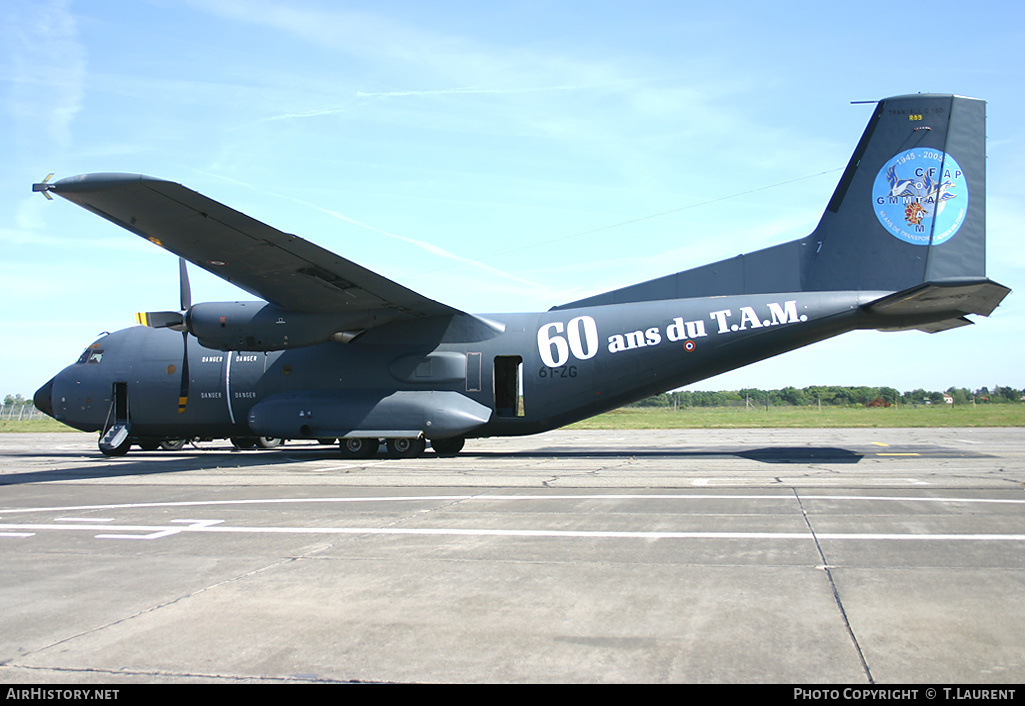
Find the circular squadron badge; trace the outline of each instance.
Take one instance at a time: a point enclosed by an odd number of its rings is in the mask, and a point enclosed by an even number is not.
[[[883,227],[893,236],[905,242],[917,245],[939,245],[954,237],[962,225],[967,213],[969,196],[965,176],[955,159],[941,150],[929,148],[914,148],[897,154],[884,164],[875,178],[872,194],[875,213]]]

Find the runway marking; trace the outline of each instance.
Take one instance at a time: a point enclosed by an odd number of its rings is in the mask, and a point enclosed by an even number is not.
[[[96,535],[96,539],[117,539],[140,540],[152,540],[172,536],[184,531],[193,530],[211,526],[223,522],[223,520],[183,520],[172,520],[172,522],[185,524],[186,526],[167,528],[152,528],[156,531],[144,535],[134,534],[104,534]]]
[[[34,524],[0,524],[0,530],[44,531],[48,530],[81,531],[114,530],[142,534],[105,534],[96,536],[102,539],[152,540],[185,533],[359,535],[455,536],[482,536],[550,538],[623,539],[737,539],[760,540],[814,540],[907,541],[1000,541],[1025,542],[1025,534],[948,534],[848,533],[771,532],[633,531],[466,528],[328,527],[279,527],[223,526],[220,520],[172,520],[183,524],[176,526],[126,525],[120,526],[105,526]]]
[[[337,503],[469,501],[477,500],[498,501],[582,500],[679,500],[697,501],[706,500],[773,500],[794,501],[794,495],[782,492],[777,494],[660,494],[656,493],[608,494],[539,494],[519,495],[483,494],[339,497],[313,498],[279,498],[152,502],[50,507],[7,508],[2,511],[5,516],[20,513],[59,512],[103,510],[188,507],[242,506],[266,504],[322,504]],[[924,497],[877,495],[821,495],[800,493],[800,499],[851,501],[949,503],[968,503],[1025,505],[1025,499],[1010,498]],[[105,517],[89,521],[107,521]]]
[[[113,522],[114,518],[87,518],[65,517],[59,517],[54,519],[55,521],[72,522],[85,522],[89,523],[106,522]]]
[[[228,526],[223,519],[175,519],[168,525],[112,525],[114,518],[102,517],[61,516],[48,523],[0,523],[0,536],[24,538],[41,531],[54,530],[103,532],[96,538],[122,540],[154,540],[191,532],[254,534],[458,536],[475,536],[615,539],[705,539],[806,540],[915,541],[1025,541],[1025,534],[948,534],[761,532],[715,532],[633,531],[461,528],[329,527],[278,527]],[[370,496],[365,497],[279,498],[132,503],[69,507],[5,509],[3,514],[25,513],[168,508],[372,503],[377,502],[408,502],[447,503],[481,501],[510,503],[554,500],[567,501],[681,501],[742,500],[795,502],[795,496],[789,493],[767,494],[660,494],[656,493],[576,494],[532,494],[522,495],[487,494]],[[917,497],[877,495],[799,494],[801,501],[934,503],[947,504],[991,504],[1024,505],[1024,498]]]

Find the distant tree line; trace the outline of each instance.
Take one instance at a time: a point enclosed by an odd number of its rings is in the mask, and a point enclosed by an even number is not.
[[[733,391],[676,391],[660,394],[629,405],[640,407],[685,407],[778,406],[882,406],[950,403],[954,405],[977,404],[1004,404],[1025,402],[1025,390],[1005,386],[983,387],[976,390],[952,387],[944,391],[928,391],[923,389],[901,392],[891,387],[810,386],[802,388],[789,387],[771,390],[749,388]],[[4,406],[29,404],[21,394],[7,394],[3,401]]]
[[[891,387],[843,386],[810,386],[805,388],[786,387],[781,389],[765,390],[750,388],[732,391],[676,391],[660,394],[636,403],[630,406],[685,408],[689,407],[772,406],[880,406],[948,404],[958,405],[975,404],[1022,404],[1025,390],[1005,386],[985,387],[974,390],[952,387],[944,391],[928,391],[921,388],[903,392]]]

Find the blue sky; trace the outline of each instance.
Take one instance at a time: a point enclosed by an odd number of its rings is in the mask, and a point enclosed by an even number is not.
[[[1018,2],[838,3],[804,2],[358,2],[239,0],[92,2],[6,0],[0,13],[0,275],[4,293],[0,321],[9,337],[0,355],[0,393],[30,394],[101,333],[133,325],[133,312],[177,307],[177,263],[172,255],[60,199],[48,202],[29,188],[51,171],[57,179],[88,172],[136,172],[177,181],[280,229],[300,235],[440,301],[477,313],[535,310],[804,236],[813,229],[872,111],[852,102],[914,92],[950,92],[988,100],[989,277],[1019,291],[979,325],[938,334],[858,332],[697,384],[695,390],[818,384],[887,385],[901,389],[1024,385],[1025,249],[1019,224],[1025,188],[1018,169],[1025,162],[1024,7]],[[252,297],[193,267],[193,301],[230,301]]]

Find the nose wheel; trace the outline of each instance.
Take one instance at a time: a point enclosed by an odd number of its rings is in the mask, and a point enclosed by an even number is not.
[[[104,455],[113,457],[126,455],[133,441],[129,436],[129,431],[127,423],[114,423],[104,434],[100,439],[98,445],[99,449]]]

